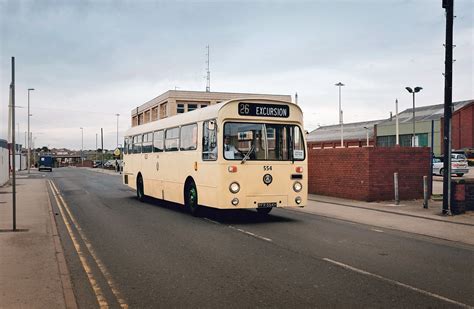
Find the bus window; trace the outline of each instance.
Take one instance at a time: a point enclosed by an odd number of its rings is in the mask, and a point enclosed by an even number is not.
[[[153,133],[145,133],[143,136],[142,148],[142,152],[145,153],[151,153],[152,151],[152,143]]]
[[[169,129],[167,129],[165,133],[165,150],[168,151],[177,151],[179,146],[179,127],[175,128]]]
[[[142,136],[141,134],[133,137],[133,153],[141,153],[142,149]]]
[[[128,137],[127,148],[127,154],[132,154],[133,152],[133,137]]]
[[[124,140],[123,152],[124,154],[128,154],[128,137],[125,137]]]
[[[202,152],[202,160],[216,160],[218,152],[217,149],[217,130],[215,120],[211,120],[203,122],[203,129]]]
[[[161,152],[164,150],[163,147],[163,142],[164,144],[163,137],[163,130],[159,130],[161,131],[156,131],[154,132],[153,147],[153,151],[156,152]]]
[[[305,156],[305,152],[303,138],[301,131],[298,126],[285,124],[242,123],[233,123],[229,122],[224,124],[224,158],[228,160],[242,160],[244,155],[249,160],[266,160],[277,161],[304,160]]]
[[[197,124],[193,124],[189,125],[186,125],[181,127],[180,148],[180,150],[195,150],[197,147]]]
[[[298,126],[293,126],[292,130],[293,140],[293,158],[296,160],[303,160],[305,156],[305,149],[302,134]]]

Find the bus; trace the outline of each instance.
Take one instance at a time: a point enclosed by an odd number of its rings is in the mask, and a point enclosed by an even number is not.
[[[307,202],[307,158],[302,110],[295,103],[266,99],[233,99],[220,103],[133,127],[126,132],[124,137],[123,174],[123,183],[136,190],[137,197],[141,202],[147,196],[181,204],[196,216],[201,206],[220,209],[256,209],[259,213],[267,214],[275,207],[304,207]]]

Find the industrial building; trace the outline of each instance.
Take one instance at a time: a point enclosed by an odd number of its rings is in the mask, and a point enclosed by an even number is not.
[[[256,98],[254,99],[264,98],[291,102],[292,98],[291,95],[252,94],[248,93],[211,92],[194,91],[170,90],[149,101],[132,110],[131,115],[131,123],[132,127],[178,114],[215,104],[231,99],[246,98]]]
[[[369,146],[374,146],[375,137],[374,126],[384,120],[375,120],[373,121],[369,121],[343,124],[344,147],[352,147],[367,146],[367,139]],[[307,143],[313,148],[335,148],[341,146],[341,125],[337,124],[338,125],[321,126],[307,134]]]
[[[420,107],[415,108],[415,145],[422,147],[431,147],[433,140],[433,152],[436,157],[442,154],[442,120],[444,113],[444,104],[433,105]],[[467,100],[465,101],[453,102],[452,133],[452,149],[470,148],[474,147],[474,100]],[[376,145],[382,147],[387,147],[396,145],[396,116],[376,124],[375,130],[376,134]],[[399,142],[400,146],[411,146],[413,133],[413,109],[411,108],[398,114],[399,124]]]

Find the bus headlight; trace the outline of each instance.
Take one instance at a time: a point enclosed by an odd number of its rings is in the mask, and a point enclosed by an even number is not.
[[[233,198],[231,202],[233,206],[237,206],[239,202],[239,199],[237,198]]]
[[[299,182],[297,181],[293,184],[293,188],[295,192],[300,192],[302,189],[302,184]]]
[[[239,192],[240,188],[240,185],[236,182],[232,182],[229,187],[230,192],[235,194]]]
[[[301,204],[302,201],[301,196],[300,198],[299,196],[295,198],[295,201],[297,205]]]

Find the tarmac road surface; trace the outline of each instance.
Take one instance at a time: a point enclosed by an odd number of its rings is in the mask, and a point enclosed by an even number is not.
[[[467,245],[386,229],[338,220],[286,209],[274,209],[268,217],[249,210],[227,211],[205,210],[200,218],[190,216],[179,205],[151,199],[145,203],[138,202],[134,192],[122,184],[120,177],[80,169],[62,168],[46,175],[51,179],[50,192],[77,302],[80,308],[90,308],[102,306],[139,308],[198,307],[214,308],[233,307],[277,307],[281,308],[326,307],[461,307],[474,306],[473,281],[473,248]]]

